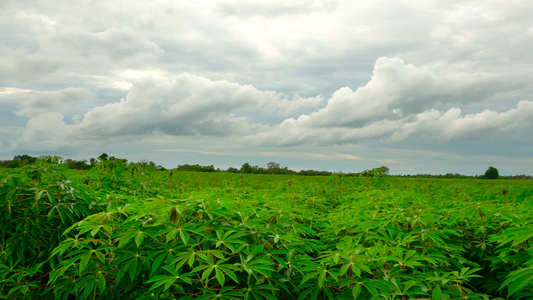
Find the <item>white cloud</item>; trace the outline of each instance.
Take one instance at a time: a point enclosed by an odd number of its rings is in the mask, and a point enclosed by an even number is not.
[[[111,103],[94,109],[86,114],[81,122],[72,127],[79,137],[101,137],[119,135],[136,135],[159,131],[173,135],[219,135],[224,136],[250,133],[262,126],[251,124],[249,118],[241,115],[246,111],[258,109],[262,103],[274,102],[278,99],[276,94],[272,92],[262,92],[250,86],[243,86],[225,81],[211,81],[205,78],[182,73],[172,81],[158,80],[148,77],[135,81],[126,98],[116,103]]]
[[[138,60],[143,57],[147,57],[153,58],[162,54],[162,50],[153,42],[146,39],[147,38],[131,29],[120,29],[113,27],[100,31],[92,32],[82,31],[78,29],[73,29],[68,26],[63,28],[58,28],[59,32],[53,39],[53,49],[57,49],[65,54],[87,58],[94,57],[106,57],[114,61],[129,60]]]
[[[530,132],[521,139],[518,134],[531,126],[531,101],[533,74],[533,32],[530,13],[533,7],[529,0],[507,2],[466,0],[436,1],[334,1],[326,0],[262,1],[226,0],[204,1],[129,1],[128,5],[106,1],[65,1],[52,5],[43,1],[22,1],[0,0],[0,139],[4,146],[16,142],[16,146],[52,148],[44,139],[63,144],[55,133],[37,133],[40,126],[51,129],[44,121],[45,117],[76,143],[77,151],[100,148],[99,139],[115,140],[115,149],[130,153],[134,144],[146,150],[137,139],[163,135],[163,141],[180,140],[173,147],[161,145],[161,149],[178,149],[189,140],[195,141],[187,150],[209,153],[220,145],[231,145],[229,152],[242,147],[255,154],[254,147],[263,145],[274,153],[284,152],[275,146],[289,146],[307,151],[326,151],[319,146],[342,145],[350,148],[355,143],[378,147],[395,145],[414,148],[415,143],[443,146],[447,143],[472,147],[485,142],[495,144],[514,133],[516,148],[529,149]],[[10,129],[23,127],[31,117],[23,137]],[[381,159],[370,155],[361,155],[366,160]],[[35,137],[37,142],[31,145],[28,137]],[[517,150],[512,155],[527,155]],[[476,139],[483,142],[462,143]]]
[[[443,134],[446,140],[454,142],[488,138],[493,136],[501,132],[505,132],[511,130],[529,128],[533,128],[533,101],[520,101],[516,109],[512,109],[502,113],[489,110],[485,110],[481,113],[469,114],[461,118],[456,118],[444,126]]]
[[[23,108],[21,110],[14,112],[19,116],[34,117],[44,112],[50,112],[59,110],[62,108],[74,105],[81,102],[85,102],[93,100],[96,95],[95,93],[86,88],[76,88],[73,87],[54,91],[31,91],[25,90],[8,93],[0,93],[0,100],[7,102],[15,102],[20,104]]]
[[[21,48],[12,49],[0,44],[0,57],[3,57],[0,61],[0,80],[5,82],[14,81],[24,82],[39,79],[49,74],[56,72],[60,67],[58,60],[39,53],[29,53],[27,49]]]
[[[245,139],[263,145],[292,146],[302,144],[324,145],[354,143],[367,139],[378,139],[390,142],[401,142],[409,137],[422,136],[441,142],[472,140],[492,136],[497,133],[519,127],[523,128],[529,124],[530,113],[529,102],[523,101],[519,103],[517,108],[501,114],[487,110],[478,114],[470,114],[462,117],[460,108],[452,108],[444,114],[433,108],[438,104],[467,105],[473,102],[482,101],[491,94],[509,88],[503,83],[498,83],[495,76],[488,74],[469,74],[444,73],[440,70],[435,71],[428,67],[418,67],[408,64],[397,58],[380,58],[376,62],[372,77],[368,84],[354,91],[349,86],[337,90],[327,102],[326,106],[311,114],[285,120],[271,131],[259,133]]]
[[[69,129],[63,120],[63,115],[56,112],[47,112],[39,115],[29,120],[22,136],[11,144],[11,151],[63,151],[69,147],[71,143],[67,136],[68,136]]]

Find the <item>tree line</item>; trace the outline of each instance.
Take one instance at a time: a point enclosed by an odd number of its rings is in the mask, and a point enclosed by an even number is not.
[[[240,168],[230,167],[226,170],[222,170],[211,165],[204,166],[197,164],[192,165],[188,164],[179,165],[172,171],[185,172],[223,172],[249,174],[297,175],[306,176],[330,176],[334,174],[342,174],[343,176],[378,177],[390,175],[388,166],[383,166],[372,169],[365,170],[361,172],[347,173],[313,170],[313,169],[296,171],[288,169],[275,162],[269,162],[265,167],[253,166],[248,163],[244,163]],[[500,176],[497,169],[491,166],[487,170],[483,175],[478,175],[472,176],[449,173],[442,175],[423,174],[409,175],[391,175],[395,177],[418,178],[438,178],[461,179],[533,179],[528,175],[524,175]],[[129,160],[110,156],[106,153],[102,153],[99,157],[82,160],[65,159],[63,162],[67,169],[90,170],[99,161],[116,160],[127,164]],[[15,168],[32,165],[38,158],[26,154],[14,156],[12,160],[0,160],[0,167],[9,168]],[[138,162],[129,162],[151,167],[157,170],[168,170],[152,161],[142,160]]]
[[[65,159],[63,162],[67,169],[85,170],[89,170],[93,168],[95,164],[99,161],[120,161],[125,164],[129,163],[127,159],[119,158],[103,153],[96,158],[91,158],[88,160],[81,160]],[[33,157],[25,154],[21,155],[14,156],[12,160],[0,160],[0,167],[11,168],[17,168],[26,166],[34,164],[38,157]],[[166,169],[152,161],[141,160],[141,161],[135,163],[139,164],[153,167],[157,170],[166,170]]]

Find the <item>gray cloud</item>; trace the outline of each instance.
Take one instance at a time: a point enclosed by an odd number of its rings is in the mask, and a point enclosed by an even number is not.
[[[5,82],[14,81],[26,82],[27,81],[39,79],[49,74],[56,72],[61,67],[57,60],[38,53],[29,53],[26,49],[22,48],[11,49],[0,44],[0,57],[3,57],[0,61],[0,80]]]
[[[355,91],[348,87],[341,88],[332,95],[325,107],[313,113],[286,120],[271,131],[258,133],[254,136],[246,138],[262,145],[274,144],[280,146],[291,146],[303,144],[325,145],[355,143],[367,139],[381,139],[390,142],[401,142],[409,137],[418,136],[427,136],[439,142],[462,141],[491,137],[500,132],[517,128],[525,128],[530,123],[531,115],[530,102],[526,101],[519,102],[517,108],[503,113],[487,110],[481,113],[468,115],[461,117],[461,110],[455,107],[443,114],[433,108],[437,103],[466,105],[476,101],[482,101],[490,95],[498,91],[504,91],[514,86],[507,87],[505,80],[499,81],[497,76],[489,74],[469,74],[444,73],[425,67],[420,68],[404,63],[401,59],[380,58],[376,62],[372,78],[369,83]]]
[[[0,0],[0,103],[2,110],[0,133],[3,149],[54,149],[54,144],[77,151],[96,149],[120,138],[113,149],[130,154],[135,144],[144,154],[152,148],[137,141],[141,138],[160,137],[163,144],[178,140],[181,146],[189,140],[191,153],[211,152],[214,144],[232,146],[219,151],[242,153],[264,147],[261,151],[274,153],[294,150],[278,150],[277,146],[287,146],[304,151],[325,151],[325,147],[344,147],[342,152],[376,162],[383,158],[395,164],[394,151],[379,153],[379,147],[417,148],[444,147],[450,155],[447,163],[456,159],[455,148],[480,153],[513,137],[512,155],[527,156],[531,134],[525,130],[531,126],[531,101],[533,74],[533,26],[530,15],[533,6],[529,0],[507,2],[466,0],[436,1],[272,1],[254,2],[237,0],[152,2],[132,0],[126,5],[114,2],[84,0],[56,2]],[[369,147],[366,155],[358,155],[356,147],[364,143]],[[40,132],[41,128],[56,129],[55,133]]]
[[[90,101],[96,97],[96,94],[88,89],[84,88],[72,88],[74,87],[53,91],[15,91],[11,93],[0,93],[0,100],[6,102],[19,103],[23,108],[15,113],[20,116],[30,117],[34,117],[44,112],[50,112],[59,110],[66,107],[74,105],[77,103]]]
[[[158,130],[171,135],[231,135],[248,133],[261,126],[250,124],[245,116],[238,117],[237,113],[257,108],[263,103],[273,102],[277,100],[276,94],[271,92],[264,92],[257,90],[251,86],[241,86],[237,84],[223,81],[212,81],[208,79],[184,73],[178,76],[173,81],[160,81],[150,77],[139,80],[134,83],[126,98],[117,103],[111,103],[94,109],[86,114],[81,122],[72,127],[78,136],[110,136],[127,134],[134,135],[149,133]]]
[[[130,29],[108,28],[104,30],[95,32],[89,32],[67,28],[59,28],[60,32],[53,38],[54,46],[71,55],[77,55],[83,57],[107,57],[114,61],[119,60],[137,60],[144,56],[153,57],[159,56],[162,52],[158,45],[148,40],[140,34]]]

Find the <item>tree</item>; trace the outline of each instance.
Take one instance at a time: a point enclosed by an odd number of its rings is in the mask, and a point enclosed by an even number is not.
[[[491,166],[491,168],[490,166],[486,172],[485,171],[484,179],[497,179],[499,177],[499,173],[497,169]]]
[[[381,177],[389,175],[389,168],[385,166],[383,166],[369,170],[364,170],[361,174],[360,172],[360,176],[365,177]]]
[[[270,169],[278,169],[280,168],[280,164],[278,163],[273,162],[270,162],[267,164],[267,168]]]
[[[227,170],[227,172],[232,173],[237,173],[239,170],[238,169],[233,167],[229,167]]]
[[[280,169],[280,164],[278,163],[273,162],[269,162],[267,165],[267,173],[270,174],[274,174],[279,173]]]
[[[244,163],[246,164],[243,164],[240,170],[241,173],[243,173],[247,174],[252,173],[252,168],[249,163]]]
[[[97,158],[100,159],[102,161],[106,161],[108,158],[109,157],[108,154],[104,153],[103,153]]]
[[[82,170],[86,170],[90,168],[90,166],[88,165],[86,160],[77,160],[67,159],[66,158],[65,163],[68,169],[75,169]]]

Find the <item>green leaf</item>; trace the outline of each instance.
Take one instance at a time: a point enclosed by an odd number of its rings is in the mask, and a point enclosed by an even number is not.
[[[352,289],[353,300],[354,299],[358,299],[359,294],[361,293],[362,287],[361,283],[356,283]]]
[[[170,231],[166,234],[166,243],[170,242],[171,240],[175,238],[179,230],[178,229],[174,229]]]
[[[98,286],[101,294],[102,293],[105,291],[106,282],[105,278],[103,274],[99,272],[97,280]]]
[[[188,244],[189,239],[189,235],[186,231],[182,230],[178,233],[180,233],[180,236],[183,241],[185,246]]]
[[[104,254],[99,251],[95,251],[95,254],[102,263],[105,264],[105,258]]]
[[[134,240],[135,238],[135,242],[137,246],[137,247],[141,247],[140,246],[142,243],[144,239],[145,232],[142,231],[138,231],[136,234]]]
[[[98,225],[100,226],[96,226],[91,232],[91,236],[93,237],[99,232],[102,227],[102,225]]]
[[[88,263],[90,259],[92,254],[92,250],[90,251],[81,257],[79,268],[80,268],[80,272],[82,272],[84,270]]]
[[[152,265],[151,271],[153,274],[162,263],[166,257],[167,253],[162,253],[155,259]]]
[[[225,267],[224,271],[229,277],[237,283],[238,283],[238,279],[236,275],[230,270],[226,268]]]
[[[203,273],[202,272],[201,280],[204,280],[208,278],[212,272],[214,268],[215,267],[207,267],[209,268],[205,269]],[[199,267],[195,268],[196,269]],[[193,271],[194,273],[194,270]]]
[[[502,283],[502,287],[503,286],[509,285],[508,291],[508,295],[511,296],[520,291],[524,289],[528,286],[531,286],[533,281],[533,267],[528,267],[511,272],[506,280]]]
[[[88,282],[84,289],[83,296],[83,298],[87,298],[94,290],[97,279],[97,277],[94,277]]]
[[[168,290],[175,282],[178,278],[180,276],[174,276],[171,278],[167,279],[165,283],[164,290]]]
[[[322,270],[321,269],[320,274],[318,278],[318,285],[321,289],[323,287],[326,279],[327,272],[326,270]]]
[[[442,296],[442,292],[440,287],[438,284],[437,287],[433,290],[432,295],[432,300],[441,300]]]
[[[136,276],[137,272],[138,265],[138,261],[137,259],[133,259],[127,264],[129,265],[128,270],[129,268],[129,275],[131,282],[133,282]]]
[[[56,206],[56,202],[54,194],[49,192],[50,191],[45,191],[47,195],[49,200],[50,200],[51,205],[55,207]]]
[[[128,243],[132,238],[136,237],[137,232],[130,232],[121,237],[118,244],[118,247],[120,247]]]
[[[221,286],[224,286],[225,281],[225,277],[222,271],[217,267],[215,267],[216,276],[217,280]]]

